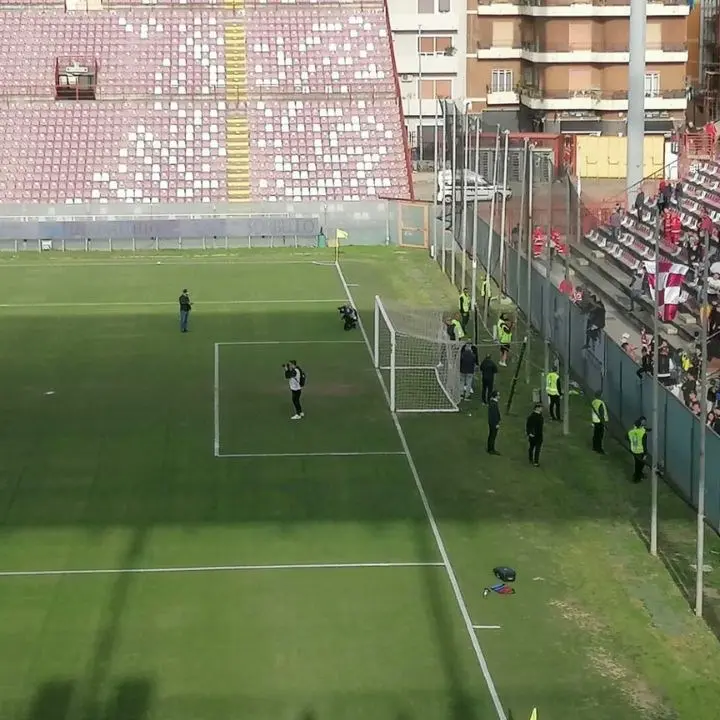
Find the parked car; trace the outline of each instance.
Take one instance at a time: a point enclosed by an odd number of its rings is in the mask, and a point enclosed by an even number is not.
[[[467,202],[474,202],[476,198],[480,202],[491,201],[493,197],[499,199],[512,197],[512,190],[508,187],[504,187],[488,182],[484,177],[469,170],[465,170],[463,174],[457,173],[453,184],[453,174],[451,170],[445,170],[438,173],[437,201],[451,203],[454,191],[456,195],[456,201],[462,201],[462,197]]]

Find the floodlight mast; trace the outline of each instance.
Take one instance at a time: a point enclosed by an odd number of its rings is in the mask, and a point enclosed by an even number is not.
[[[643,178],[644,156],[645,108],[645,72],[646,38],[647,0],[630,0],[629,39],[628,90],[627,135],[627,173],[626,184],[627,206],[631,207],[640,188]]]

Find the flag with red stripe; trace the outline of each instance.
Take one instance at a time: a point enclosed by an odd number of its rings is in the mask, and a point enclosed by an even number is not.
[[[687,299],[687,294],[682,288],[685,276],[689,270],[688,266],[673,262],[669,260],[662,260],[658,262],[646,260],[645,265],[650,293],[654,302],[656,289],[658,294],[657,302],[659,319],[664,322],[672,322],[677,314],[678,305]]]

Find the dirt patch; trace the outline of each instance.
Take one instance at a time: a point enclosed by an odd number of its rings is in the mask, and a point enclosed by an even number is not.
[[[657,695],[645,681],[613,657],[599,642],[599,636],[605,629],[604,625],[592,615],[568,601],[555,600],[551,602],[552,606],[559,610],[563,618],[573,623],[576,627],[590,636],[587,653],[589,663],[601,676],[614,684],[638,711],[642,719],[649,720],[671,720],[675,715],[664,706],[662,698]]]
[[[634,707],[646,718],[654,720],[662,720],[669,719],[673,716],[664,706],[662,701],[643,680],[635,676],[625,667],[615,661],[611,655],[601,648],[594,648],[589,654],[591,664],[600,675],[616,684],[628,698]]]
[[[604,627],[598,620],[588,613],[567,601],[553,600],[550,605],[559,609],[563,617],[567,620],[572,622],[584,631],[591,633],[599,633]]]

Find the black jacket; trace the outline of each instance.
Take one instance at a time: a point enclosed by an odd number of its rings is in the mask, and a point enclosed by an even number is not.
[[[460,358],[460,372],[463,374],[474,374],[477,367],[477,351],[472,345],[467,344],[462,347]]]
[[[488,423],[490,427],[495,428],[500,424],[501,420],[501,416],[498,404],[497,399],[490,399],[488,406]]]
[[[490,358],[485,358],[482,362],[479,367],[480,372],[482,376],[483,380],[489,381],[493,381],[494,375],[498,372],[498,368],[495,362]]]
[[[526,434],[529,436],[533,436],[536,441],[543,441],[544,419],[543,414],[532,412],[528,417],[526,421]]]

